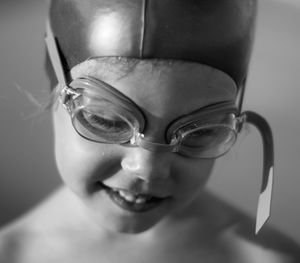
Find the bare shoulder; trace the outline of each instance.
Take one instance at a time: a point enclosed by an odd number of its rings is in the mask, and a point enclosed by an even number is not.
[[[58,237],[52,237],[47,235],[48,230],[43,230],[41,227],[36,225],[34,221],[30,221],[25,217],[21,217],[20,219],[2,229],[0,232],[0,263],[23,263],[52,262],[56,262],[51,259],[51,254],[53,254],[48,252],[54,251],[55,248],[60,245]]]
[[[299,244],[289,237],[277,230],[271,227],[265,227],[255,236],[254,229],[254,220],[245,217],[245,219],[238,224],[233,228],[232,233],[237,241],[238,246],[242,252],[243,251],[253,258],[253,262],[260,262],[263,258],[263,262],[268,263],[284,263],[282,262],[290,263],[294,263],[300,262],[300,248]]]
[[[255,227],[255,223],[253,219],[245,215],[241,215],[239,220],[231,227],[226,230],[227,235],[231,237],[234,242],[238,254],[247,258],[251,259],[251,263],[261,262],[268,263],[296,263],[300,262],[300,247],[298,243],[283,233],[274,228],[265,225],[257,235],[254,232]]]
[[[17,221],[7,226],[6,226],[0,230],[0,262],[11,263],[16,263],[21,262],[20,259],[25,248],[26,244],[28,244],[28,240],[27,239],[28,235],[25,227],[22,222],[22,219],[21,219]]]
[[[219,229],[218,232],[222,233],[224,243],[226,247],[228,247],[233,259],[233,262],[254,263],[295,263],[300,262],[300,245],[295,241],[283,233],[272,227],[265,225],[257,235],[255,233],[255,219],[245,214],[213,194],[207,192],[204,198],[204,202],[210,206],[204,209],[209,216],[210,222],[215,229]],[[201,206],[202,210],[203,212],[203,206]]]
[[[57,207],[57,202],[60,200],[59,193],[54,193],[31,210],[28,213],[17,219],[13,222],[0,229],[0,263],[29,263],[41,262],[55,262],[55,260],[51,260],[51,256],[49,255],[49,251],[54,251],[61,247],[62,233],[60,225],[60,213],[55,207]]]

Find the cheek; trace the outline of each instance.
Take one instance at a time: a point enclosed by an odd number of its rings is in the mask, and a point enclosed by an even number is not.
[[[202,190],[209,178],[212,172],[214,166],[215,160],[211,159],[196,159],[181,157],[181,160],[176,161],[176,165],[177,164],[173,173],[175,176],[176,183],[179,190],[178,195],[180,198],[184,197],[187,199],[195,197]]]
[[[73,127],[68,113],[60,106],[54,113],[55,154],[57,167],[62,178],[66,185],[78,194],[82,196],[91,194],[93,191],[93,187],[97,182],[110,176],[120,169],[121,157],[121,152],[118,146],[97,143],[86,140],[77,134]]]

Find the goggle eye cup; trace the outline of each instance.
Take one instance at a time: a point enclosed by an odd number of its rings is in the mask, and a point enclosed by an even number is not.
[[[83,137],[89,140],[102,143],[117,144],[121,144],[128,143],[135,135],[136,130],[139,130],[139,125],[137,121],[131,118],[127,118],[123,116],[116,114],[108,117],[103,114],[95,113],[90,108],[82,107],[76,110],[73,115],[72,120],[73,125],[76,131]]]
[[[238,131],[237,127],[240,125],[237,125],[238,120],[233,113],[219,116],[205,117],[212,122],[210,123],[204,122],[200,120],[190,121],[190,123],[186,125],[179,124],[173,123],[169,129],[167,134],[168,136],[167,138],[170,142],[174,137],[179,138],[179,143],[178,152],[183,155],[196,158],[216,158],[228,152],[234,144],[237,138]]]

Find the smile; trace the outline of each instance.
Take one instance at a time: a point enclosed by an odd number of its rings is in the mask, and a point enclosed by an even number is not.
[[[148,211],[158,207],[168,199],[170,199],[168,197],[164,198],[157,197],[149,195],[143,194],[135,194],[129,191],[122,189],[115,188],[111,188],[103,184],[102,185],[103,187],[106,192],[111,200],[115,204],[119,207],[127,211],[137,213],[147,212]]]

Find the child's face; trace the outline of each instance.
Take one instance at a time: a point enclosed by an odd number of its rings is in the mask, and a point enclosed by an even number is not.
[[[55,150],[58,168],[65,183],[84,203],[91,217],[98,224],[115,231],[135,233],[146,230],[161,220],[173,218],[195,198],[208,179],[214,164],[214,160],[190,158],[171,152],[154,152],[138,147],[131,147],[123,145],[98,143],[87,140],[80,136],[73,128],[70,116],[60,103],[58,108],[54,110]],[[129,74],[123,75],[120,69],[111,67],[104,72],[102,64],[96,60],[91,60],[74,67],[71,73],[73,79],[88,75],[106,82],[121,92],[136,103],[144,114],[146,121],[146,128],[143,132],[148,140],[160,143],[165,143],[165,134],[167,126],[175,119],[202,107],[222,101],[235,100],[236,91],[230,78],[222,78],[212,69],[198,64],[182,63],[171,66],[159,64],[141,63]],[[127,200],[131,199],[133,193],[141,193],[160,198],[154,203],[148,204],[140,200],[140,204],[132,205],[142,209],[135,211],[129,207],[116,190],[127,191]]]

